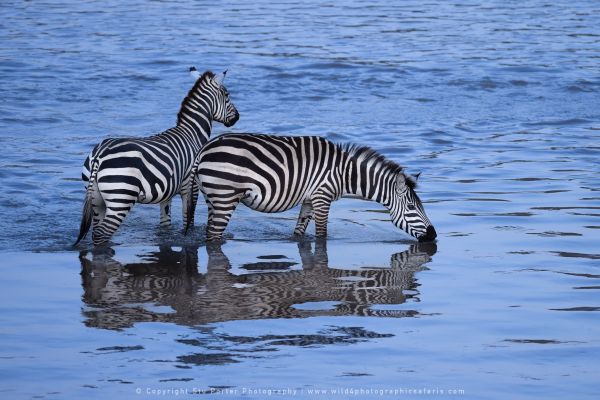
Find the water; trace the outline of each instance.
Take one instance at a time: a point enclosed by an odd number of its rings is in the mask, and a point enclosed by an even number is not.
[[[592,1],[468,2],[255,2],[196,3],[18,2],[3,1],[0,52],[0,242],[2,277],[0,281],[0,393],[3,398],[78,398],[135,397],[172,397],[215,392],[214,397],[262,398],[272,396],[301,398],[442,397],[492,398],[595,398],[600,387],[599,261],[600,31],[597,26],[598,4]],[[180,103],[192,83],[186,71],[190,65],[217,71],[228,68],[227,86],[242,118],[231,131],[282,134],[314,134],[369,145],[421,175],[418,191],[439,234],[437,246],[420,246],[396,230],[378,204],[346,199],[333,204],[328,243],[291,239],[296,210],[271,216],[239,208],[228,230],[231,238],[221,247],[205,246],[200,225],[186,238],[181,233],[180,205],[174,201],[174,227],[158,229],[158,207],[135,206],[108,253],[93,253],[88,245],[73,250],[83,197],[80,167],[91,146],[108,136],[145,136],[172,127]],[[313,390],[339,390],[338,394],[316,395]],[[430,395],[406,392],[420,389],[430,390]],[[201,203],[197,221],[207,216]]]

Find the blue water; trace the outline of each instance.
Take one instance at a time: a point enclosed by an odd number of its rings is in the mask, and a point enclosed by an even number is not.
[[[599,3],[592,1],[417,2],[292,2],[178,2],[2,2],[0,32],[0,392],[1,398],[128,398],[187,397],[200,392],[219,398],[265,398],[269,389],[289,398],[452,397],[487,399],[516,398],[596,398],[600,389],[600,322],[600,231],[600,54]],[[185,238],[181,233],[180,205],[175,200],[173,228],[158,228],[158,207],[137,205],[120,229],[109,252],[92,253],[90,243],[73,250],[83,198],[80,167],[91,147],[105,137],[152,135],[173,125],[181,101],[193,83],[186,70],[192,65],[216,71],[230,69],[225,83],[242,118],[231,130],[215,125],[214,136],[225,131],[321,135],[337,141],[367,144],[421,176],[418,191],[439,234],[436,248],[421,248],[392,225],[380,205],[347,199],[333,204],[327,244],[316,243],[311,235],[299,242],[291,238],[297,210],[271,216],[239,208],[228,230],[230,239],[220,248],[205,247],[201,225]],[[198,222],[207,218],[203,203],[198,205]],[[427,388],[431,394],[407,392]]]

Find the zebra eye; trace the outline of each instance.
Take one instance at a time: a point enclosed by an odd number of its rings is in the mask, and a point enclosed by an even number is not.
[[[409,203],[408,205],[408,209],[411,210],[416,210],[416,208],[414,204],[413,203]]]

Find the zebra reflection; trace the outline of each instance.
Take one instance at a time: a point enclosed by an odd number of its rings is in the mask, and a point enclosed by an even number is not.
[[[87,326],[109,329],[123,329],[140,322],[167,322],[191,326],[233,320],[277,318],[301,318],[315,316],[366,316],[405,317],[417,315],[415,310],[379,305],[400,305],[408,300],[418,301],[418,284],[414,273],[426,269],[425,265],[436,252],[436,243],[422,243],[411,245],[408,250],[392,255],[389,266],[354,269],[329,268],[326,240],[314,242],[302,241],[298,245],[302,267],[292,266],[293,262],[269,259],[261,262],[244,264],[241,268],[250,272],[241,274],[233,273],[231,263],[219,244],[209,244],[206,249],[208,260],[205,273],[199,273],[198,246],[185,247],[178,251],[167,247],[141,256],[142,262],[123,264],[116,261],[111,253],[98,253],[89,258],[86,253],[81,253],[83,297],[85,322]],[[327,306],[315,309],[309,305],[326,302]]]

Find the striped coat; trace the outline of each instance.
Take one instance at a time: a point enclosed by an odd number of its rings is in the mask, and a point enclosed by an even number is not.
[[[82,239],[93,223],[93,243],[97,245],[107,242],[123,221],[135,203],[159,203],[161,207],[161,224],[165,225],[170,223],[170,208],[171,200],[176,194],[180,194],[185,204],[188,198],[194,204],[198,193],[186,190],[193,162],[201,148],[209,139],[213,120],[224,123],[227,127],[233,125],[239,119],[239,114],[229,99],[228,93],[218,77],[208,70],[197,79],[195,84],[182,103],[175,126],[157,135],[145,138],[116,138],[104,140],[94,148],[84,163],[82,178],[87,186],[80,232],[77,243]],[[186,208],[184,206],[184,224],[191,223],[193,219],[187,220]]]
[[[436,233],[425,212],[422,204],[415,191],[415,180],[407,176],[399,165],[385,158],[368,147],[351,145],[341,145],[316,136],[305,137],[239,134],[227,134],[210,140],[199,153],[193,169],[196,179],[191,182],[192,190],[197,184],[204,195],[208,208],[207,239],[220,239],[238,203],[242,203],[255,210],[269,213],[285,211],[301,204],[300,215],[294,232],[299,235],[304,233],[311,219],[315,220],[317,236],[326,236],[328,215],[332,202],[342,197],[355,197],[376,201],[389,209],[392,221],[396,226],[422,241],[430,241],[436,238]],[[192,204],[188,201],[188,214],[193,212]]]

